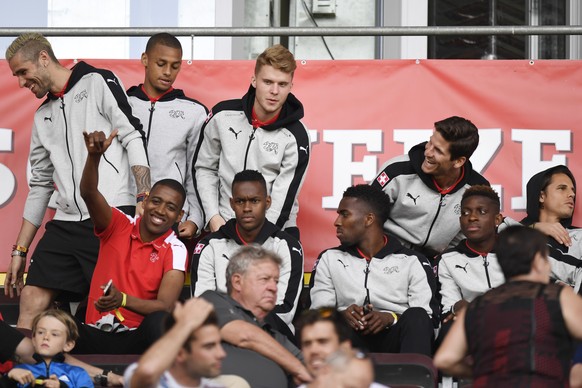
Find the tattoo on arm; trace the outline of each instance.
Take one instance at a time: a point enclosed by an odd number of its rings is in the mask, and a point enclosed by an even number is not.
[[[147,192],[151,189],[150,171],[149,167],[145,166],[132,166],[131,169],[134,175],[136,183],[137,189],[137,193],[142,193]]]

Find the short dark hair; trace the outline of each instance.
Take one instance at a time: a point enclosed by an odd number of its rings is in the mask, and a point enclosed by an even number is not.
[[[218,319],[215,311],[214,310],[209,313],[207,317],[199,327],[200,328],[210,325],[218,327]],[[165,319],[163,323],[163,330],[166,334],[176,323],[175,319],[172,314],[168,314]],[[191,341],[196,340],[195,332],[192,332],[188,339],[184,342],[182,346],[185,350],[189,352],[192,350],[190,345]]]
[[[176,37],[171,34],[167,33],[159,33],[150,37],[146,45],[145,53],[149,53],[156,45],[162,45],[176,49],[182,50],[182,46],[180,42]]]
[[[253,170],[244,170],[235,174],[234,178],[231,185],[232,189],[236,183],[243,182],[259,182],[264,190],[266,195],[268,195],[266,182],[264,177],[259,171]]]
[[[493,202],[495,206],[495,210],[499,213],[501,208],[499,195],[489,186],[485,185],[475,185],[468,188],[463,194],[461,202],[461,207],[466,199],[473,196],[479,196],[489,198]]]
[[[305,327],[313,325],[318,322],[328,322],[332,323],[340,343],[351,340],[351,330],[342,314],[334,307],[323,307],[316,309],[303,311],[297,322],[297,331],[299,343],[301,343],[302,332]]]
[[[370,211],[376,215],[380,225],[383,225],[388,218],[391,206],[390,197],[379,188],[365,184],[359,184],[347,188],[343,194],[343,197],[355,198],[359,199],[368,205]]]
[[[151,189],[150,192],[153,192],[156,187],[160,186],[164,186],[169,188],[179,193],[182,199],[180,206],[180,209],[182,209],[184,205],[186,198],[186,192],[182,184],[179,182],[173,179],[167,178],[168,179],[163,179],[156,182]]]
[[[457,116],[453,116],[434,123],[435,130],[439,132],[441,135],[450,145],[449,151],[451,155],[451,160],[454,160],[464,156],[469,159],[479,144],[479,136],[477,127],[470,121],[464,118]]]
[[[544,234],[534,229],[523,226],[511,226],[499,233],[496,249],[497,258],[506,279],[508,280],[516,276],[527,274],[531,271],[531,267],[535,256],[539,253],[546,257],[548,256],[547,238]]]

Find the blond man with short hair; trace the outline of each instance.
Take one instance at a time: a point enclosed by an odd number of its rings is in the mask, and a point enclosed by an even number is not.
[[[243,170],[257,170],[264,175],[272,204],[267,213],[267,219],[299,239],[296,221],[298,210],[298,197],[308,166],[310,151],[310,142],[307,130],[300,120],[304,117],[303,105],[291,92],[296,64],[293,56],[284,46],[276,45],[265,50],[257,59],[249,90],[242,98],[220,102],[213,108],[204,125],[196,153],[194,171],[196,179],[198,197],[201,202],[207,225],[211,232],[215,232],[230,219],[235,217],[228,200],[232,197],[231,188],[234,175]]]
[[[5,294],[11,296],[20,295],[20,312],[17,327],[31,328],[33,318],[48,307],[57,296],[64,294],[79,301],[86,296],[98,255],[99,243],[93,232],[93,225],[86,205],[80,195],[79,183],[87,155],[82,131],[103,131],[108,135],[116,129],[118,134],[107,154],[107,161],[99,168],[102,179],[100,189],[110,204],[131,214],[135,214],[136,198],[144,197],[130,188],[130,174],[134,175],[138,193],[146,193],[150,188],[150,172],[139,120],[133,116],[121,81],[110,71],[93,67],[83,61],[79,62],[71,69],[62,66],[56,58],[48,40],[38,33],[27,33],[18,37],[6,50],[6,58],[13,74],[18,80],[19,86],[27,88],[40,100],[46,97],[34,115],[29,158],[31,167],[30,188],[25,206],[21,228],[12,250],[12,257],[4,285]],[[54,218],[46,224],[46,229],[33,254],[25,287],[23,279],[27,253],[50,202],[57,209]]]

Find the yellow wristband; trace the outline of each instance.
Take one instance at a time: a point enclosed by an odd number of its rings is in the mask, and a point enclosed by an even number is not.
[[[390,327],[395,325],[397,323],[398,319],[398,317],[396,313],[392,311],[388,311],[388,313],[392,315],[393,319],[393,321],[391,325],[390,326]]]
[[[29,248],[18,245],[14,244],[16,245],[13,245],[12,249],[26,254],[28,251],[28,249]]]
[[[125,319],[121,313],[119,309],[115,309],[114,311],[117,318],[120,322],[123,322]]]
[[[119,309],[125,307],[127,302],[127,294],[121,292],[122,296],[122,301],[120,307],[114,310],[115,314],[117,318],[120,322],[123,322],[125,319],[121,313]]]

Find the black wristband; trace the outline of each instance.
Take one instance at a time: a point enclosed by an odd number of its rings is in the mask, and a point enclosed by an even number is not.
[[[21,251],[14,249],[13,248],[11,255],[12,256],[19,256],[25,258],[26,258],[27,254],[26,252]]]
[[[106,370],[104,369],[102,373],[95,376],[94,378],[94,382],[100,386],[104,387],[108,386],[108,380],[107,375],[113,371],[109,370]]]

